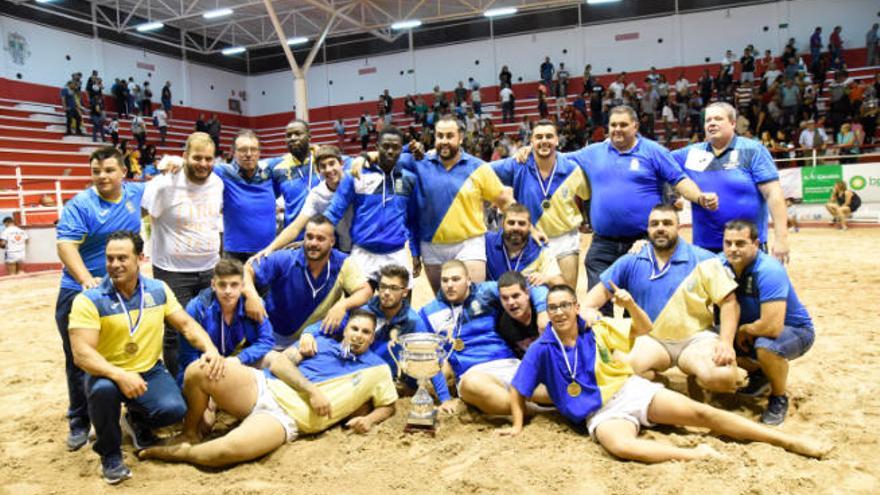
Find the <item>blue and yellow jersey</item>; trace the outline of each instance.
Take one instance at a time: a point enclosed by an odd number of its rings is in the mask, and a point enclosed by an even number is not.
[[[653,323],[651,334],[655,338],[665,340],[683,340],[714,325],[714,307],[737,288],[732,274],[713,253],[679,239],[675,250],[665,266],[659,267],[650,244],[645,245],[639,253],[624,255],[601,274],[601,279],[606,288],[613,292],[608,281],[612,281],[619,287],[629,291],[635,301],[647,314]]]
[[[442,244],[458,243],[485,233],[486,229],[483,210],[483,201],[494,201],[503,190],[503,185],[490,165],[462,151],[460,160],[450,170],[446,169],[436,154],[432,154],[409,166],[416,174],[416,196],[419,215],[418,229],[420,241]]]
[[[586,200],[590,198],[590,190],[585,175],[578,165],[561,154],[556,153],[555,173],[546,180],[541,178],[534,155],[530,155],[526,163],[521,165],[512,157],[492,163],[494,170],[504,185],[512,187],[516,201],[526,206],[530,212],[532,223],[542,230],[548,237],[557,237],[575,229],[583,222],[583,217],[576,203],[575,198]],[[545,199],[550,200],[550,208],[544,209],[542,204]]]
[[[217,163],[212,172],[222,179],[224,184],[223,197],[223,220],[224,224],[223,247],[225,251],[249,253],[256,252],[268,246],[274,239],[276,230],[275,209],[275,199],[270,172],[259,166],[252,177],[246,179],[237,163]]]
[[[561,414],[575,424],[581,424],[611,399],[633,373],[629,365],[614,358],[614,349],[627,353],[631,350],[630,327],[632,321],[604,318],[589,328],[578,318],[579,333],[574,347],[560,346],[549,323],[542,334],[527,350],[510,385],[525,397],[531,397],[539,384],[545,384],[551,399]],[[568,395],[567,388],[573,381],[562,352],[574,369],[574,380],[581,386],[581,393],[575,397]]]
[[[331,403],[331,417],[319,416],[310,408],[308,396],[299,393],[266,370],[268,388],[285,413],[295,420],[300,431],[307,434],[323,431],[352,414],[365,403],[370,402],[373,407],[379,407],[391,405],[399,398],[392,377],[390,369],[382,359],[369,350],[362,355],[356,356],[345,350],[340,342],[323,335],[315,335],[318,351],[315,356],[303,359],[298,366],[303,375],[318,387]]]
[[[65,205],[56,228],[56,241],[61,242],[70,242],[78,244],[79,253],[90,274],[95,277],[104,277],[106,273],[105,245],[107,237],[117,230],[141,231],[141,204],[146,184],[125,182],[122,186],[122,194],[119,200],[115,202],[108,201],[102,198],[93,186],[79,193]],[[82,290],[82,287],[64,267],[61,283],[61,289]]]
[[[542,274],[545,278],[559,276],[561,272],[556,259],[545,249],[538,245],[536,241],[529,236],[527,244],[517,256],[510,257],[504,247],[502,230],[495,232],[488,232],[485,237],[485,245],[487,261],[486,266],[487,281],[496,281],[507,271],[517,271],[526,276],[535,272]]]
[[[309,191],[320,183],[321,179],[314,161],[314,156],[310,151],[304,163],[290,153],[266,160],[266,167],[270,172],[276,196],[284,196],[284,226],[288,225],[299,215]]]
[[[126,300],[123,296],[124,306],[120,305],[115,287],[109,278],[105,278],[98,287],[84,291],[75,297],[69,318],[69,329],[91,329],[100,331],[97,350],[110,364],[131,372],[141,373],[151,369],[162,356],[165,317],[183,309],[170,289],[164,282],[141,276],[131,298]],[[138,320],[141,302],[140,288],[143,288],[143,299],[144,313],[137,331],[134,336],[130,336],[129,317],[133,323]],[[127,354],[124,349],[127,344],[132,341],[138,345],[138,351],[133,355]]]
[[[318,277],[313,277],[308,268],[303,249],[277,251],[253,264],[256,285],[262,289],[268,289],[266,300],[266,309],[276,335],[296,338],[306,326],[322,319],[330,308],[346,294],[350,294],[364,286],[367,280],[355,263],[351,262],[345,254],[333,249],[328,262]]]
[[[767,242],[768,218],[768,205],[758,186],[767,182],[778,180],[778,171],[768,150],[757,140],[734,136],[727,148],[721,154],[715,155],[710,142],[696,143],[671,153],[676,161],[683,167],[684,171],[703,191],[717,193],[719,201],[719,210],[710,211],[693,204],[693,234],[694,244],[715,251],[722,249],[724,225],[733,219],[748,219],[758,226],[760,242]]]

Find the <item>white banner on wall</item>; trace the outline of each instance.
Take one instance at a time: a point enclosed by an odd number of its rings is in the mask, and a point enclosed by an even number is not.
[[[864,203],[880,203],[880,163],[874,163],[870,164],[864,164],[846,165],[842,167],[842,175],[849,188],[858,194]]]

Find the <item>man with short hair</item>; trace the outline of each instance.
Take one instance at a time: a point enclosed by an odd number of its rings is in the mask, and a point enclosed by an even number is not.
[[[499,297],[503,311],[496,323],[496,331],[507,343],[516,356],[521,359],[530,345],[540,336],[549,321],[546,312],[537,308],[536,301],[532,301],[528,281],[520,272],[508,271],[501,275],[497,282]]]
[[[544,62],[540,66],[540,74],[541,80],[544,85],[548,91],[552,91],[553,83],[553,78],[555,71],[555,69],[551,61],[549,56],[546,56]]]
[[[556,259],[550,252],[539,244],[530,236],[531,222],[528,208],[519,203],[513,203],[504,210],[501,222],[501,231],[486,233],[486,252],[487,262],[486,269],[487,281],[497,281],[505,272],[513,271],[527,276],[531,286],[554,285],[565,282]]]
[[[300,249],[276,251],[265,257],[249,263],[245,266],[245,283],[244,294],[249,315],[267,314],[274,330],[276,350],[283,350],[295,342],[304,328],[319,320],[323,320],[322,330],[334,330],[339,327],[347,311],[364,305],[372,294],[372,290],[357,266],[344,254],[333,248],[335,237],[332,223],[321,214],[308,220],[305,231],[305,241]],[[268,289],[265,310],[260,301],[257,289]]]
[[[313,357],[304,356],[294,347],[273,358],[270,370],[255,370],[231,362],[222,378],[213,381],[201,367],[190,366],[185,377],[184,392],[189,404],[180,443],[146,449],[138,454],[143,459],[157,459],[172,462],[184,462],[207,467],[223,467],[259,458],[296,439],[298,435],[319,433],[346,419],[345,425],[359,434],[367,433],[372,427],[393,415],[398,396],[388,365],[369,349],[375,334],[375,318],[368,312],[356,310],[352,314],[345,328],[343,342],[338,342],[328,337],[318,336],[319,350]],[[203,416],[211,399],[221,409],[244,421],[225,435],[200,444],[204,427]]]
[[[160,145],[164,146],[166,142],[167,131],[168,127],[168,115],[164,107],[165,106],[159,106],[153,111],[152,115],[153,121],[159,131],[160,137]]]
[[[261,369],[264,362],[264,358],[274,347],[274,337],[270,321],[265,317],[262,322],[251,319],[246,315],[242,298],[244,268],[240,261],[229,258],[219,260],[214,268],[209,287],[203,290],[187,304],[186,311],[207,333],[220,355],[231,361]],[[178,357],[179,367],[176,377],[178,385],[182,386],[186,368],[201,357],[201,353],[185,340],[180,340]]]
[[[220,259],[221,237],[220,227],[222,219],[224,188],[223,180],[213,173],[214,145],[209,135],[202,133],[193,133],[187,139],[184,151],[182,171],[172,174],[163,174],[148,182],[143,198],[142,208],[151,218],[153,248],[151,254],[154,277],[168,285],[181,305],[185,306],[211,283],[212,269]],[[163,362],[173,377],[178,375],[178,361],[177,356],[179,345],[176,331],[165,331]]]
[[[511,384],[510,390],[513,426],[501,432],[508,435],[518,435],[523,431],[526,398],[532,397],[537,386],[543,384],[560,413],[576,426],[585,426],[593,439],[615,457],[648,463],[718,457],[719,453],[706,444],[688,448],[637,438],[641,426],[652,426],[656,423],[707,428],[734,439],[767,442],[803,456],[821,458],[831,449],[811,439],[799,437],[755,423],[745,418],[692,400],[633,374],[628,365],[617,359],[614,351],[628,352],[632,347],[634,338],[650,331],[651,322],[625,290],[614,288],[615,303],[623,305],[633,316],[633,321],[602,319],[589,326],[578,316],[579,306],[574,290],[566,285],[551,288],[547,298],[547,306],[550,322],[540,338],[530,346]]]
[[[75,363],[71,349],[68,328],[68,318],[73,300],[82,290],[97,287],[106,275],[105,246],[108,236],[118,230],[140,231],[141,225],[141,202],[144,191],[144,183],[124,182],[127,172],[119,150],[113,147],[103,147],[93,152],[89,158],[93,186],[79,193],[65,204],[56,229],[56,245],[57,253],[64,267],[55,310],[55,318],[64,349],[69,405],[67,416],[69,424],[68,450],[77,450],[87,443],[90,422],[87,401],[83,385],[84,373]]]
[[[284,226],[290,224],[297,216],[301,210],[308,194],[313,188],[319,185],[321,179],[316,169],[313,155],[310,144],[310,125],[302,119],[295,119],[288,123],[285,129],[286,142],[288,150],[287,154],[270,159],[266,163],[266,168],[270,171],[276,195],[284,197]]]
[[[814,31],[810,37],[810,41],[811,63],[813,67],[817,66],[820,62],[821,52],[823,44],[821,36],[822,30],[821,26],[817,26]]]
[[[740,366],[749,371],[749,384],[739,392],[744,395],[757,396],[770,390],[767,408],[762,414],[761,421],[766,424],[779,425],[783,423],[788,409],[787,384],[789,362],[805,354],[813,345],[815,334],[812,321],[806,309],[800,301],[784,268],[778,261],[760,250],[759,230],[755,224],[746,220],[734,220],[726,224],[724,232],[724,261],[734,272],[738,286],[736,295],[740,308],[739,327],[736,336],[736,349]]]
[[[199,366],[212,380],[223,376],[225,364],[207,334],[182,308],[166,284],[140,275],[139,263],[143,261],[143,241],[135,231],[117,231],[107,236],[106,255],[107,278],[98,286],[75,296],[70,315],[70,341],[76,364],[85,371],[84,384],[88,400],[89,416],[97,434],[93,448],[101,457],[103,479],[111,485],[131,477],[131,472],[123,461],[121,449],[123,428],[132,439],[135,449],[147,447],[158,441],[150,429],[168,426],[183,419],[187,406],[172,377],[161,362],[163,322],[167,322],[178,331],[195,347],[204,353]],[[127,411],[120,428],[121,405],[124,401]]]
[[[3,219],[4,229],[0,234],[0,248],[5,249],[4,259],[7,275],[16,275],[20,273],[24,273],[23,266],[26,255],[26,246],[30,238],[25,231],[18,227],[12,217],[7,217]]]
[[[774,223],[775,236],[772,254],[783,262],[787,261],[789,253],[786,208],[777,170],[769,151],[758,141],[738,137],[735,132],[736,111],[729,103],[715,102],[705,108],[705,128],[707,142],[696,143],[675,151],[672,155],[688,176],[702,189],[716,191],[718,207],[708,209],[704,203],[695,204],[693,210],[693,244],[717,253],[721,250],[725,223],[733,219],[747,218],[759,225],[760,241],[766,245],[768,241],[767,224],[768,209]]]
[[[587,323],[600,319],[596,310],[612,298],[614,285],[631,293],[635,302],[649,317],[653,324],[649,335],[638,337],[627,360],[635,374],[649,378],[676,365],[684,374],[695,378],[697,385],[712,391],[730,393],[736,389],[739,376],[733,344],[737,326],[736,282],[713,253],[692,245],[678,237],[679,222],[677,212],[673,205],[658,205],[651,211],[648,221],[648,243],[637,253],[624,255],[601,274],[602,284],[598,284],[590,290],[584,302]],[[720,307],[720,335],[714,331],[714,306]]]

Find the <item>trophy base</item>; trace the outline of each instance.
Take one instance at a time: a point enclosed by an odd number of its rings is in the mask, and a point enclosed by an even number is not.
[[[407,423],[404,429],[404,433],[424,433],[429,435],[434,438],[436,434],[436,425],[434,424],[427,425]]]
[[[407,418],[407,422],[404,429],[404,432],[409,433],[420,432],[427,433],[433,436],[435,435],[437,422],[437,414],[435,409],[429,416],[411,415]]]

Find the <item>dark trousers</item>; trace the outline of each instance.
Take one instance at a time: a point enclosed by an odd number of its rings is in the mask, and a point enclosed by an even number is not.
[[[76,134],[82,135],[82,117],[79,111],[75,110],[67,110],[65,114],[66,116],[66,134],[70,135],[74,132],[73,129],[75,129]]]
[[[70,430],[88,428],[89,422],[89,411],[84,386],[84,372],[76,366],[73,357],[68,330],[69,314],[75,297],[81,291],[61,288],[56,303],[55,317],[58,330],[61,337],[65,360],[65,371],[67,382],[69,405],[67,414]]]
[[[195,297],[204,289],[210,286],[213,270],[198,272],[175,272],[164,270],[154,265],[153,270],[154,278],[166,283],[184,308]],[[166,326],[163,341],[163,362],[172,376],[176,376],[178,372],[178,364],[179,334],[175,329]]]
[[[588,291],[594,286],[600,282],[600,275],[619,258],[628,252],[636,240],[644,238],[644,236],[639,236],[630,238],[610,237],[603,236],[594,233],[592,239],[585,261],[588,283]],[[609,301],[600,309],[603,315],[608,316],[613,316],[613,306]]]
[[[187,405],[176,383],[160,361],[154,367],[140,375],[147,384],[147,391],[139,397],[131,399],[125,397],[114,381],[104,377],[97,377],[86,374],[85,387],[88,393],[89,411],[96,434],[96,441],[92,448],[102,457],[120,452],[122,437],[120,422],[121,404],[125,402],[133,422],[151,428],[165,427],[181,421],[186,414]]]
[[[512,122],[514,117],[513,104],[512,100],[507,102],[502,102],[502,116],[503,122]]]

